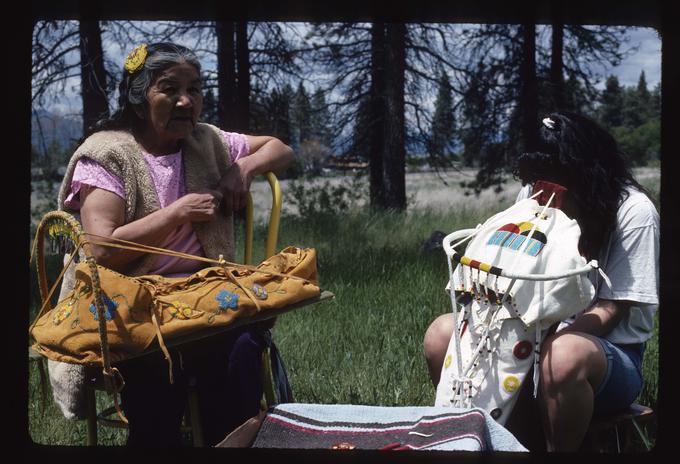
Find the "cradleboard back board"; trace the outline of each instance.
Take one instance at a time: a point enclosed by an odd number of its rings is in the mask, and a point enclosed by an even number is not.
[[[595,288],[586,275],[598,267],[596,261],[587,262],[577,249],[581,231],[575,219],[570,219],[559,207],[565,188],[540,181],[534,187],[534,191],[542,190],[531,198],[521,200],[506,210],[494,215],[477,228],[454,232],[442,240],[449,265],[449,282],[447,289],[451,297],[455,328],[449,343],[436,393],[435,406],[478,407],[486,410],[498,423],[505,423],[517,399],[519,391],[532,365],[538,362],[540,345],[548,327],[586,308],[594,298]],[[468,239],[468,244],[463,255],[455,248]],[[538,369],[534,368],[534,383],[537,382]]]

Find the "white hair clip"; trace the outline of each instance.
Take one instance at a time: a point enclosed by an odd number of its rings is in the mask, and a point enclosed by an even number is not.
[[[553,130],[554,130],[555,122],[556,121],[554,121],[548,117],[542,120],[543,125],[545,125],[548,129]]]

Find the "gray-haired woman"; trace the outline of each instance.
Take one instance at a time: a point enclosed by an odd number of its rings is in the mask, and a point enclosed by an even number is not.
[[[214,126],[198,122],[202,109],[201,66],[193,51],[170,42],[138,46],[126,59],[117,110],[111,117],[96,124],[71,158],[59,194],[59,209],[78,211],[85,232],[217,259],[221,255],[233,262],[234,251],[232,212],[244,207],[253,176],[269,171],[281,171],[293,161],[293,150],[276,138],[225,132]],[[260,363],[262,349],[270,342],[268,328],[259,326],[236,331],[211,349],[172,351],[174,383],[168,381],[167,367],[160,357],[127,361],[118,368],[127,382],[121,393],[123,408],[129,422],[128,445],[159,446],[178,446],[188,382],[195,383],[199,393],[201,418],[206,445],[214,445],[245,420],[257,414],[262,393]],[[168,276],[187,276],[204,266],[198,261],[102,246],[92,248],[98,263],[128,275],[158,274]]]

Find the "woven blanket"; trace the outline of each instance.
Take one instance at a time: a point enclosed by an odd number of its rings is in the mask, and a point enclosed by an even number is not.
[[[523,451],[529,451],[521,445],[510,432],[500,425],[485,411],[479,408],[463,409],[448,407],[389,407],[350,405],[334,405],[293,403],[278,405],[268,412],[251,447],[258,448],[336,449],[407,450]]]

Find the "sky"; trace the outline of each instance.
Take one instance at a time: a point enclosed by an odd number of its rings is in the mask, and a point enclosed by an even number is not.
[[[619,66],[613,68],[603,66],[596,70],[603,76],[597,87],[603,88],[606,77],[612,74],[618,77],[621,86],[632,86],[637,85],[641,70],[645,70],[645,77],[650,90],[658,83],[661,77],[661,41],[656,31],[651,28],[634,28],[630,27],[628,35],[628,46],[637,46],[638,50],[625,59]],[[53,106],[52,110],[63,114],[76,113],[80,112],[80,98],[78,82],[74,80],[74,85],[68,86],[63,101]],[[124,52],[119,45],[115,44],[105,51],[111,57],[117,56],[122,57]]]
[[[617,67],[606,71],[606,75],[613,74],[619,79],[619,83],[623,86],[632,86],[637,85],[641,70],[645,70],[645,78],[650,90],[661,80],[661,41],[656,31],[651,28],[632,28],[629,34],[630,46],[639,45],[639,49],[624,61]]]

